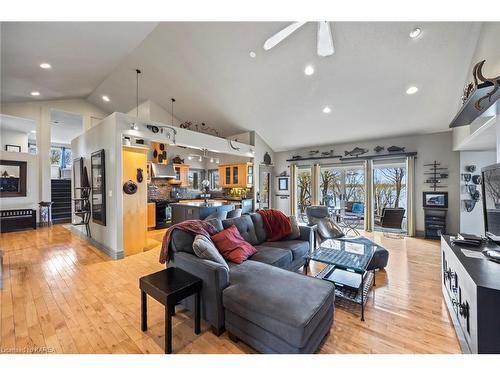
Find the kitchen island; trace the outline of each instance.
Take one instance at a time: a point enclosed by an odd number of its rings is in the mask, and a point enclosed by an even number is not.
[[[172,219],[173,225],[183,221],[188,220],[197,219],[202,220],[211,214],[221,212],[234,210],[235,206],[234,204],[228,204],[224,202],[220,201],[210,201],[206,203],[203,201],[188,201],[186,202],[182,202],[171,204],[172,210]]]

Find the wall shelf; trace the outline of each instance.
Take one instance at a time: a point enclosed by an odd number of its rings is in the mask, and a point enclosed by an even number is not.
[[[327,156],[311,157],[307,157],[296,159],[291,158],[286,160],[288,162],[298,161],[315,160],[335,159],[339,159],[343,157],[340,155],[334,155],[332,156]]]
[[[472,122],[500,99],[500,89],[494,94],[492,96],[489,102],[487,98],[482,101],[483,110],[478,110],[475,106],[476,101],[483,96],[492,91],[493,84],[488,82],[479,84],[475,89],[470,95],[451,122],[449,126],[451,128],[463,126],[471,124]]]
[[[371,155],[363,155],[355,157],[347,157],[338,155],[323,157],[309,157],[297,159],[287,159],[286,162],[294,162],[314,160],[337,159],[341,161],[369,160],[374,159],[379,159],[395,157],[399,157],[416,156],[418,152],[396,152],[394,153],[390,153]]]

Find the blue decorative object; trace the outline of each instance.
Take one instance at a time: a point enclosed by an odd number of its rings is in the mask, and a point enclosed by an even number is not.
[[[361,203],[353,203],[352,208],[352,212],[356,214],[363,214],[364,212],[364,205]]]

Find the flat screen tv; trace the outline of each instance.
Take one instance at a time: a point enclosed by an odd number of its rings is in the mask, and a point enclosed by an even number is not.
[[[423,207],[426,208],[447,208],[448,206],[448,193],[446,192],[423,192]]]
[[[482,168],[482,185],[483,207],[484,219],[486,236],[496,242],[500,242],[500,164],[496,164]]]

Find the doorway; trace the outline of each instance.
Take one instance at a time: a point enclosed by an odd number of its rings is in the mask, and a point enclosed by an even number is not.
[[[71,207],[72,203],[71,198],[71,182],[73,160],[71,148],[71,140],[82,134],[83,128],[83,115],[71,113],[58,110],[50,110],[50,126],[51,144],[50,151],[51,185],[52,215],[52,221],[55,223],[64,223],[71,222]]]
[[[374,230],[377,231],[406,235],[407,221],[407,174],[405,160],[399,161],[375,163],[373,169],[373,196]]]

